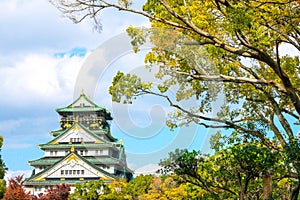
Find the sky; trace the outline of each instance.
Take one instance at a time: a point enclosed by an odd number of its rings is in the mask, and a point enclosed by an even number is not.
[[[4,139],[1,155],[9,170],[8,174],[22,173],[29,174],[32,169],[26,161],[37,159],[43,156],[43,151],[38,148],[38,144],[42,144],[52,139],[48,132],[59,129],[59,117],[54,109],[69,105],[83,88],[95,103],[108,109],[112,114],[114,119],[111,125],[112,135],[117,138],[123,140],[127,154],[128,165],[138,173],[153,172],[157,167],[159,160],[165,158],[168,152],[179,148],[202,149],[209,152],[208,137],[212,130],[201,129],[195,125],[180,128],[172,132],[165,126],[165,121],[171,109],[167,103],[158,98],[140,97],[131,105],[113,104],[107,90],[117,70],[136,73],[151,79],[149,73],[143,69],[143,58],[149,48],[145,47],[140,53],[134,54],[131,50],[130,44],[125,32],[126,28],[130,25],[142,27],[149,27],[148,21],[144,18],[111,10],[105,11],[102,16],[103,31],[99,33],[93,30],[93,25],[91,21],[84,21],[79,24],[73,24],[69,19],[62,17],[61,13],[46,0],[1,0],[0,27],[0,92],[1,96],[0,105],[0,133]],[[170,96],[174,95],[171,90]]]

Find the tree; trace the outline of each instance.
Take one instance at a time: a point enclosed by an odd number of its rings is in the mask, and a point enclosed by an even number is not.
[[[105,193],[99,196],[99,199],[107,200],[110,199],[117,199],[132,200],[141,199],[142,194],[143,195],[148,194],[154,179],[154,175],[139,175],[132,180],[128,182],[124,179],[117,179],[108,184],[108,188]]]
[[[56,187],[48,189],[47,190],[45,194],[43,193],[42,193],[37,196],[33,196],[32,195],[31,200],[64,200],[68,200],[68,198],[70,194],[70,186],[65,184],[60,184],[62,185],[56,185]]]
[[[128,185],[126,179],[115,179],[110,183],[108,184],[106,192],[100,195],[99,198],[99,199],[104,200],[117,199],[124,200],[128,200],[132,199],[131,195],[127,192]]]
[[[1,200],[4,196],[4,195],[6,188],[6,183],[3,179],[1,180],[0,181],[0,198]]]
[[[158,67],[157,77],[164,81],[156,90],[150,83],[144,83],[138,76],[119,73],[116,77],[110,90],[113,100],[131,102],[134,97],[143,94],[150,94],[159,96],[165,99],[176,109],[172,117],[166,124],[172,128],[193,122],[208,128],[223,128],[250,140],[260,142],[271,151],[277,151],[283,154],[288,171],[285,175],[297,179],[290,198],[294,200],[298,198],[300,187],[300,154],[299,139],[294,128],[294,123],[299,123],[300,106],[299,73],[299,56],[285,54],[282,48],[291,48],[299,54],[300,46],[299,16],[300,12],[299,5],[295,0],[254,1],[210,0],[193,1],[183,0],[146,0],[142,11],[130,9],[130,1],[121,0],[116,4],[103,0],[88,0],[83,2],[78,0],[65,1],[59,0],[51,0],[63,13],[74,21],[79,22],[88,17],[92,17],[99,28],[99,15],[102,9],[115,8],[121,11],[130,12],[147,17],[151,22],[153,28],[170,28],[174,34],[168,34],[168,41],[162,31],[156,33],[152,30],[129,28],[128,32],[136,49],[149,38],[155,46],[146,57],[146,64],[151,68]],[[224,95],[225,102],[217,116],[208,115],[213,107],[212,102],[220,92]],[[188,108],[180,106],[177,102],[189,98],[196,98],[198,102],[198,107]],[[179,86],[176,95],[176,100],[171,99],[166,93],[174,84]],[[211,58],[209,62],[201,62],[202,56]]]
[[[0,199],[2,199],[4,195],[6,186],[6,184],[4,180],[4,177],[7,170],[7,168],[3,160],[2,159],[2,155],[0,154]],[[3,138],[4,137],[0,136],[0,153],[1,151],[3,143]]]
[[[187,193],[185,189],[186,185],[182,184],[179,184],[173,180],[173,178],[169,176],[165,177],[154,177],[149,189],[147,193],[142,194],[137,198],[141,200],[153,199],[168,200],[166,199],[178,200],[187,199]]]
[[[106,193],[107,189],[107,185],[101,180],[97,181],[91,181],[81,184],[75,184],[75,189],[74,193],[70,195],[70,199],[73,200],[81,199],[92,200],[98,200],[100,194]]]
[[[7,188],[4,194],[3,200],[30,200],[31,198],[30,193],[25,191],[25,190],[22,184],[23,179],[23,175],[19,175],[19,176],[9,179],[8,187]]]
[[[126,191],[127,195],[130,195],[132,199],[139,199],[139,197],[140,195],[147,194],[150,188],[150,186],[153,180],[154,175],[144,175],[142,174],[136,177],[132,180],[127,183]]]
[[[212,155],[202,155],[198,152],[194,151],[190,152],[186,150],[177,150],[169,153],[169,157],[160,161],[160,166],[162,166],[161,173],[173,176],[177,183],[188,183],[187,188],[194,188],[189,191],[197,191],[192,198],[215,199],[260,199],[263,195],[265,199],[274,199],[281,198],[290,192],[285,184],[290,181],[287,177],[282,177],[283,171],[287,170],[283,163],[282,158],[275,152],[270,152],[267,148],[260,145],[261,144],[235,144],[217,151]],[[272,195],[272,186],[276,184],[276,191],[273,192],[273,196],[266,195]],[[267,172],[273,176],[266,176]]]
[[[3,160],[2,159],[1,153],[0,155],[0,179],[3,179],[7,170],[7,168]],[[0,153],[1,151],[3,144],[3,138],[4,137],[0,136]]]

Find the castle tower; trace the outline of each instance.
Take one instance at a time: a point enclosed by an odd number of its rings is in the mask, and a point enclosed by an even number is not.
[[[129,180],[132,178],[132,172],[127,166],[125,151],[122,142],[116,143],[117,139],[112,136],[110,130],[110,122],[112,119],[111,114],[105,109],[97,105],[93,102],[82,92],[78,99],[66,107],[60,108],[56,110],[60,116],[60,129],[49,133],[55,138],[44,144],[40,144],[39,148],[44,151],[44,157],[27,162],[34,168],[31,176],[25,180],[24,184],[27,190],[35,195],[45,191],[47,189],[63,183],[70,185],[72,190],[75,184],[91,180],[102,180],[108,182],[118,177],[123,177]]]

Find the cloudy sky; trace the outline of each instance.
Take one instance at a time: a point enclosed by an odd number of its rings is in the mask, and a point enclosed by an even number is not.
[[[124,31],[129,25],[140,26],[148,26],[147,20],[136,16],[117,12],[112,10],[106,11],[102,16],[103,31],[99,34],[93,30],[91,21],[87,21],[80,24],[74,24],[69,20],[62,17],[60,12],[46,0],[1,0],[0,27],[0,90],[1,94],[0,107],[0,133],[4,138],[4,144],[2,150],[2,156],[10,172],[29,170],[33,169],[27,165],[27,160],[33,160],[43,156],[43,152],[36,146],[50,140],[49,131],[59,129],[59,118],[54,109],[69,105],[78,94],[78,90],[85,89],[97,104],[111,110],[114,118],[112,125],[112,135],[123,140],[127,151],[129,166],[141,173],[153,170],[160,159],[166,156],[167,152],[179,147],[199,149],[207,144],[207,138],[201,137],[195,133],[203,132],[208,130],[198,130],[197,126],[184,127],[173,132],[169,131],[164,124],[169,109],[166,102],[154,98],[150,100],[145,97],[141,97],[132,105],[121,105],[112,103],[108,91],[113,75],[119,70],[141,72],[144,52],[136,54],[129,51],[128,43]],[[93,65],[96,77],[88,77],[84,75],[85,70],[90,69],[91,63],[95,63],[102,56],[101,51],[109,53],[104,56],[107,62]],[[95,82],[89,85],[92,79]],[[118,42],[120,38],[123,42]]]

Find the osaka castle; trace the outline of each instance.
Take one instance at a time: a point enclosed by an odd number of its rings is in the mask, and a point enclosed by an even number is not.
[[[94,103],[82,92],[80,96],[72,103],[68,106],[56,110],[60,117],[60,129],[50,132],[54,139],[46,143],[37,145],[44,152],[44,156],[35,160],[28,161],[29,165],[33,167],[32,175],[24,181],[25,189],[33,194],[37,194],[43,192],[47,189],[63,183],[70,185],[72,191],[76,183],[80,183],[92,180],[102,180],[107,183],[118,177],[122,177],[130,180],[134,173],[127,167],[126,156],[123,144],[111,135],[109,123],[112,119],[110,112]]]

